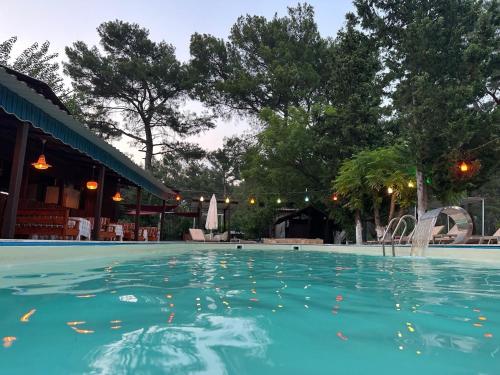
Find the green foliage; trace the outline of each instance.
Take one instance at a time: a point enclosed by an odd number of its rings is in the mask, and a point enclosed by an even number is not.
[[[13,36],[0,44],[0,63],[48,84],[55,93],[60,95],[64,93],[64,87],[63,80],[59,72],[59,65],[56,61],[58,53],[49,53],[50,43],[47,41],[42,44],[34,43],[23,51],[11,61],[11,51],[17,40],[17,37]]]
[[[320,37],[314,18],[313,8],[305,3],[294,8],[288,8],[288,15],[284,17],[275,16],[269,20],[261,16],[240,16],[232,28],[227,42],[210,35],[195,33],[191,38],[191,71],[196,82],[195,87],[195,96],[210,106],[216,107],[222,112],[229,110],[247,114],[258,115],[262,109],[269,108],[285,115],[290,106],[309,108],[321,93],[326,76],[324,71],[327,43]]]
[[[386,75],[394,112],[394,119],[399,126],[404,143],[408,145],[410,157],[417,168],[434,181],[431,187],[438,198],[445,200],[479,186],[486,181],[485,176],[497,168],[500,152],[498,110],[498,63],[499,33],[498,1],[487,2],[450,0],[417,1],[355,0],[362,24],[378,41],[383,51]],[[452,182],[448,167],[456,162],[457,155],[473,159],[480,158],[482,166],[480,173],[465,184]]]
[[[104,127],[102,133],[116,132],[128,137],[141,147],[141,151],[145,153],[145,168],[150,170],[155,153],[170,153],[184,156],[200,150],[183,139],[215,126],[207,114],[199,116],[179,111],[178,107],[187,96],[191,88],[187,67],[176,60],[174,47],[164,41],[154,42],[149,37],[149,31],[137,25],[117,20],[101,24],[97,30],[100,38],[101,49],[88,46],[80,40],[65,49],[69,62],[64,64],[65,72],[73,79],[73,87],[78,94],[77,99],[86,98],[80,106],[85,117],[98,120],[89,123]],[[115,122],[117,112],[121,116],[123,121]]]
[[[369,150],[361,151],[352,158],[344,161],[332,186],[340,196],[344,205],[352,211],[368,211],[367,202],[371,201],[371,206],[376,210],[387,195],[387,188],[392,187],[394,196],[401,207],[408,208],[414,203],[415,193],[415,184],[411,164],[408,160],[405,150],[395,146],[390,146]],[[408,186],[409,182],[413,182],[413,187]]]

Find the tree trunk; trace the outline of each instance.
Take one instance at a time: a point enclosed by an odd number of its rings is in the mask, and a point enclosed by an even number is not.
[[[424,178],[422,171],[417,168],[416,174],[417,192],[417,216],[419,220],[425,212],[426,212],[428,204],[427,199],[427,193]]]
[[[150,126],[147,124],[145,124],[145,136],[146,140],[145,147],[145,151],[144,166],[145,170],[152,170],[153,150],[153,141],[152,132]]]
[[[384,230],[384,228],[381,222],[380,214],[380,210],[379,206],[377,202],[377,198],[375,195],[373,202],[373,207],[374,219],[376,230],[377,239],[381,238],[383,234]]]
[[[361,214],[360,210],[356,210],[355,213],[355,224],[356,240],[356,244],[361,245],[363,244],[362,234],[363,226],[362,228]]]
[[[394,192],[391,196],[389,213],[388,222],[390,222],[394,217],[396,206],[396,195]]]

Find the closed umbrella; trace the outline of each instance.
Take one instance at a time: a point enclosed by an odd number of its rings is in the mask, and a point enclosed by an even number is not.
[[[206,221],[205,228],[210,231],[215,230],[218,228],[217,204],[217,202],[216,198],[214,193],[211,198]]]

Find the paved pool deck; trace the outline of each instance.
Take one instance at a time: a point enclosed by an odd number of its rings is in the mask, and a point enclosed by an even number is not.
[[[382,256],[382,245],[301,245],[281,244],[277,245],[259,244],[218,243],[170,242],[113,242],[91,241],[80,242],[70,241],[22,241],[0,240],[0,272],[4,269],[17,266],[53,263],[93,262],[103,260],[137,259],[147,257],[157,257],[166,253],[174,255],[195,249],[204,250],[264,250],[319,251],[374,256]],[[431,245],[427,250],[425,256],[429,258],[473,262],[500,268],[500,245]],[[395,246],[396,257],[410,257],[410,246]],[[392,257],[391,247],[386,245],[386,256]]]

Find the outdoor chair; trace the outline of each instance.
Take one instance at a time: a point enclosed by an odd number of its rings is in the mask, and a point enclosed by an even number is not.
[[[442,234],[438,233],[432,236],[432,242],[435,243],[441,244],[446,243],[451,243],[455,239],[458,234],[458,229],[457,225],[454,225],[446,234]],[[444,225],[440,227],[444,228]],[[437,228],[438,226],[434,227]]]

